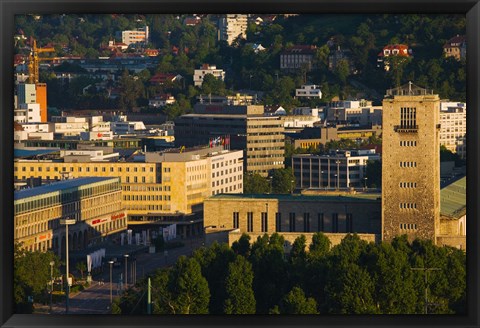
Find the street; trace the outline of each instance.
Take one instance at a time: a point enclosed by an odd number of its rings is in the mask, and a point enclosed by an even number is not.
[[[69,314],[106,314],[110,313],[110,273],[108,263],[109,259],[108,254],[105,260],[107,264],[103,273],[95,277],[90,286],[85,290],[75,294],[70,294],[69,310]],[[168,250],[168,256],[162,251],[153,254],[143,253],[135,255],[136,261],[136,276],[137,282],[148,274],[159,268],[173,265],[179,256],[183,255],[190,256],[194,250],[202,246],[203,240],[203,238],[189,239],[181,240],[186,244],[182,247]],[[125,273],[125,267],[122,260],[122,265],[113,268],[112,273],[112,294],[114,298],[120,294],[119,285],[120,275]],[[65,314],[65,301],[52,305],[52,314]],[[128,279],[129,285],[131,284],[130,269],[129,263]],[[43,305],[39,307],[44,311],[49,307]],[[130,264],[131,257],[128,261]]]

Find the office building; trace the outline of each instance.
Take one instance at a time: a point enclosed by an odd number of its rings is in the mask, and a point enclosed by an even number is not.
[[[364,150],[347,150],[333,151],[328,155],[297,154],[292,156],[292,166],[297,189],[344,189],[349,188],[362,189],[366,187],[366,183],[368,178],[366,174],[367,162],[380,160],[380,155],[375,153],[374,149],[368,149]]]
[[[183,146],[190,147],[209,144],[211,140],[223,136],[230,136],[230,149],[243,150],[245,162],[244,171],[251,173],[258,173],[266,177],[271,169],[284,168],[284,133],[283,118],[276,116],[264,116],[264,107],[259,105],[241,106],[230,106],[207,104],[196,104],[195,109],[195,114],[182,115],[175,120],[175,144],[179,147]]]
[[[42,251],[53,250],[56,254],[65,255],[65,227],[60,224],[61,219],[76,219],[76,224],[69,226],[69,250],[80,250],[101,241],[108,236],[116,234],[126,229],[127,225],[126,214],[122,204],[122,192],[119,178],[93,177],[87,177],[57,182],[51,184],[18,191],[14,193],[14,240],[22,243],[24,248],[31,251]]]
[[[148,43],[149,37],[149,28],[150,27],[146,26],[142,28],[138,28],[135,30],[130,30],[122,31],[122,43],[126,44],[128,46],[133,43]]]

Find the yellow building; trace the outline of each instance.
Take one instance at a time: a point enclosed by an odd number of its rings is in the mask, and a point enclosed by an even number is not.
[[[69,250],[84,249],[88,244],[93,244],[105,237],[119,232],[126,229],[127,225],[126,213],[122,204],[120,178],[112,178],[90,177],[56,182],[48,185],[16,191],[14,197],[14,240],[23,244],[24,248],[33,251],[45,251],[52,248],[57,254],[64,254],[65,248],[65,227],[60,224],[60,219],[76,219],[76,224],[69,226]]]
[[[51,181],[72,178],[97,176],[98,177],[119,177],[122,188],[122,199],[130,220],[160,219],[166,216],[182,214],[190,214],[202,209],[203,200],[217,191],[243,193],[243,187],[243,155],[243,151],[229,151],[220,146],[212,148],[192,149],[183,151],[177,150],[161,153],[147,153],[144,162],[65,162],[61,159],[55,160],[15,160],[14,167],[14,175],[15,181],[24,181],[31,177],[40,177],[44,180]],[[216,177],[212,177],[212,162],[229,171],[227,178],[218,176],[218,186]],[[215,188],[212,188],[212,182],[215,182]]]
[[[420,88],[410,84],[389,90],[383,102],[382,167],[382,240],[390,240],[396,236],[406,234],[410,240],[418,238],[434,240],[439,232],[440,190],[440,165],[439,144],[440,126],[439,122],[440,108],[440,97],[432,91]]]

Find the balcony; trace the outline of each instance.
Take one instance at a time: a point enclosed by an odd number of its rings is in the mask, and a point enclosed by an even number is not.
[[[418,125],[407,126],[407,127],[399,125],[394,126],[394,132],[405,133],[417,133],[418,131]]]

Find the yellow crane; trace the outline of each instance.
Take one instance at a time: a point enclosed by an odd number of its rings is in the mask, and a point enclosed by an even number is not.
[[[43,60],[52,60],[55,58],[40,58],[39,55],[40,53],[53,52],[56,50],[53,47],[37,48],[36,40],[34,38],[31,50],[29,57],[28,72],[29,70],[29,83],[38,83],[39,81],[39,62]]]

